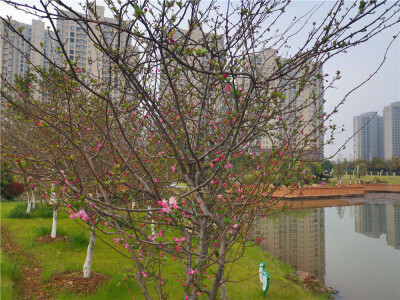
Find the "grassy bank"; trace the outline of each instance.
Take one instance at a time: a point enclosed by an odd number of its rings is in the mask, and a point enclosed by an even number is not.
[[[50,232],[51,218],[37,217],[25,219],[9,218],[8,214],[18,203],[1,203],[2,226],[12,234],[12,238],[23,252],[35,258],[42,269],[40,281],[43,285],[50,280],[54,275],[70,271],[81,271],[86,253],[86,248],[89,236],[85,230],[68,218],[66,213],[60,212],[58,220],[58,233],[69,237],[71,242],[59,241],[49,244],[37,242],[37,237]],[[279,261],[269,254],[257,247],[252,247],[247,249],[244,257],[232,267],[231,276],[227,285],[229,299],[261,299],[262,295],[258,275],[258,263],[264,260],[271,277],[268,299],[324,299],[320,296],[304,291],[302,287],[285,279],[283,275],[293,271],[289,265]],[[109,275],[111,279],[100,287],[94,294],[80,296],[69,293],[62,293],[57,295],[56,299],[131,299],[130,292],[137,299],[143,299],[137,282],[131,278],[127,278],[124,284],[123,279],[127,268],[131,267],[131,261],[122,257],[99,239],[95,243],[94,257],[91,271]],[[1,262],[2,266],[2,299],[13,299],[8,296],[14,293],[17,286],[18,276],[21,271],[22,264],[17,258],[6,255],[2,252]],[[181,271],[177,265],[170,265],[168,270],[171,275],[166,280],[165,289],[172,299],[183,299],[182,289],[178,285],[177,276]],[[98,236],[108,241],[112,241],[113,236]],[[156,295],[153,290],[152,296],[156,299]],[[211,278],[207,284],[211,284]]]
[[[400,176],[385,176],[369,175],[367,176],[361,176],[360,179],[365,183],[369,182],[372,183],[377,183],[396,184],[400,184]],[[341,178],[342,184],[349,184],[350,182],[350,175],[343,175]],[[357,183],[358,181],[358,177],[353,175],[351,177],[351,183]],[[337,182],[337,178],[331,178],[333,179],[329,179],[329,184],[336,184]]]

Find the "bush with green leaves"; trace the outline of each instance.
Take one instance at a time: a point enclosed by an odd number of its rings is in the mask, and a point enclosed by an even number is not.
[[[21,203],[21,204],[16,205],[10,212],[8,216],[11,218],[31,218],[32,216],[31,214],[26,212],[26,205],[25,203]]]

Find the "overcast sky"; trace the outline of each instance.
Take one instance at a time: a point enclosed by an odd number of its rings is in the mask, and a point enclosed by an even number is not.
[[[375,111],[382,115],[383,107],[400,100],[400,39],[398,38],[389,50],[385,63],[376,75],[369,81],[349,96],[344,104],[339,108],[339,112],[332,118],[333,122],[339,126],[344,125],[345,131],[337,135],[335,143],[325,147],[325,156],[327,157],[335,153],[353,133],[353,116],[368,112]],[[334,57],[324,65],[324,73],[335,75],[337,69],[341,71],[342,79],[335,84],[335,89],[328,90],[325,94],[325,111],[330,113],[349,91],[367,78],[380,64],[388,44],[392,41],[394,35],[398,34],[400,30],[400,25],[389,29],[380,35],[357,47],[350,50],[345,54]],[[294,16],[300,16],[322,1],[307,1],[297,0],[290,5],[280,23],[284,28]],[[1,16],[11,15],[15,20],[30,24],[32,17],[14,9],[0,2],[0,12]],[[289,42],[293,49],[303,41],[307,31],[303,31]],[[351,159],[353,158],[353,142],[351,139],[345,150],[341,152],[341,156]],[[317,13],[313,19],[326,17],[326,9],[331,2],[327,2]],[[78,7],[79,0],[69,0],[64,2]],[[21,2],[38,3],[39,1],[33,0],[27,1],[21,0]],[[217,3],[223,6],[224,0]],[[102,0],[97,2],[101,4]]]

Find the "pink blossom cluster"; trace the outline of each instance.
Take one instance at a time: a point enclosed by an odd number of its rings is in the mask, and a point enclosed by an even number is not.
[[[173,239],[176,243],[180,243],[185,241],[186,239],[187,238],[183,237],[180,239],[179,239],[175,237],[173,237]]]
[[[77,217],[81,219],[81,220],[86,222],[90,220],[90,219],[85,210],[84,211],[83,209],[78,212],[74,214],[71,214],[70,217],[70,218],[74,220]],[[72,213],[72,211],[70,211],[68,212]]]
[[[161,212],[164,213],[170,213],[171,211],[171,207],[175,209],[178,209],[177,201],[175,197],[171,196],[168,202],[166,199],[162,199],[162,201],[158,201],[158,204],[162,206]]]
[[[321,182],[321,183],[317,185],[317,187],[321,187],[327,184],[325,182]]]

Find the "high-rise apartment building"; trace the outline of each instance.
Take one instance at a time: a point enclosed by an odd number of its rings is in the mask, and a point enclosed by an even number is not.
[[[36,66],[47,67],[48,63],[39,53],[32,51],[28,43],[25,41],[9,28],[7,26],[4,22],[0,22],[0,58],[1,56],[0,64],[1,74],[11,83],[16,75],[22,75],[30,69],[31,65],[29,62]],[[11,26],[22,33],[37,49],[41,49],[47,56],[52,57],[50,36],[51,32],[45,29],[45,23],[39,20],[33,20],[31,25],[11,20]]]
[[[269,132],[258,140],[256,146],[263,151],[268,151],[272,146],[282,142],[288,142],[294,149],[299,145],[305,152],[306,156],[314,159],[321,160],[324,156],[323,149],[324,135],[317,129],[322,126],[323,119],[322,117],[324,105],[324,89],[322,77],[322,68],[317,68],[312,61],[303,69],[298,67],[291,70],[286,74],[275,80],[269,88],[271,90],[276,89],[280,92],[284,93],[285,98],[279,104],[279,110],[282,111],[280,118],[288,125],[279,127],[274,133]],[[276,71],[278,60],[283,60],[274,49],[267,49],[251,57],[250,65],[254,73],[261,78],[268,78],[269,75]],[[298,128],[298,119],[302,120],[301,134],[293,134]],[[310,71],[314,68],[314,73]],[[308,67],[309,71],[305,71]]]
[[[359,115],[353,118],[354,137],[354,159],[365,159],[370,160],[375,157],[382,158],[384,157],[383,127],[383,118],[375,112],[370,112]]]
[[[108,57],[99,51],[91,41],[85,30],[85,24],[74,21],[75,15],[67,11],[59,10],[58,12],[61,17],[57,21],[57,29],[61,41],[64,46],[69,59],[76,61],[76,65],[89,71],[94,76],[108,83],[114,87],[118,87],[119,83],[119,78],[113,75],[112,68],[113,64]],[[28,43],[7,27],[5,23],[1,22],[0,32],[1,36],[0,55],[0,68],[3,76],[5,76],[10,83],[16,75],[22,75],[34,66],[39,66],[48,68],[50,64],[47,59],[37,52],[32,50]],[[58,43],[55,43],[51,36],[55,34],[45,27],[45,23],[39,20],[33,20],[31,25],[11,20],[11,23],[14,28],[21,32],[32,45],[46,55],[52,61],[59,65],[63,64],[62,60],[62,55],[57,54]],[[92,34],[100,36],[104,35],[104,39],[110,48],[116,49],[119,40],[125,47],[128,37],[128,33],[123,33],[117,37],[117,33],[114,33],[111,27],[104,25],[100,28],[93,25],[91,29]],[[98,21],[104,21],[107,23],[116,23],[116,19],[104,17],[105,8],[97,5],[96,10]],[[117,89],[114,89],[114,98],[119,95]],[[43,102],[45,95],[37,95]],[[82,15],[84,18],[89,16]]]
[[[384,156],[385,160],[390,159],[395,156],[400,156],[400,101],[398,102],[394,102],[389,105],[384,107],[383,113],[384,123]]]
[[[80,68],[85,68],[89,70],[93,73],[104,79],[110,77],[109,73],[110,61],[111,60],[98,50],[85,31],[87,29],[85,23],[82,23],[74,21],[77,17],[76,15],[68,11],[59,10],[59,15],[63,17],[57,20],[57,29],[60,33],[60,38],[65,46],[69,59],[76,60],[77,64]],[[99,26],[90,25],[90,29],[91,35],[96,35],[106,43],[105,47],[109,46],[113,49],[117,49],[119,41],[123,46],[128,38],[128,33],[123,33],[118,37],[116,32],[114,32],[113,28],[105,25]],[[101,6],[96,6],[96,17],[98,22],[104,21],[106,23],[116,24],[118,23],[117,19],[105,17],[105,7]],[[82,14],[82,17],[87,18],[95,18],[91,15],[87,16]]]

